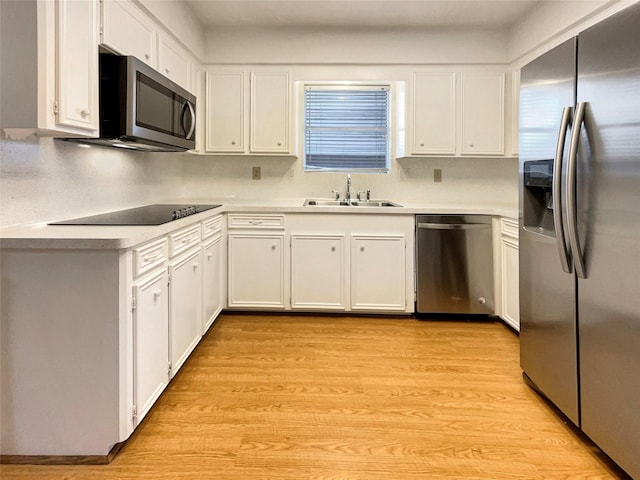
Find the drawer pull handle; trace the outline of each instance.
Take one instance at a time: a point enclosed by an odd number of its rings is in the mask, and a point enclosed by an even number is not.
[[[249,223],[253,225],[260,225],[264,222],[261,220],[249,220]]]
[[[161,253],[159,252],[155,252],[154,254],[148,255],[143,258],[143,261],[146,263],[150,262],[160,257],[161,255]]]
[[[188,238],[182,240],[183,245],[184,244],[190,243],[194,240],[193,239],[192,237],[188,237]]]

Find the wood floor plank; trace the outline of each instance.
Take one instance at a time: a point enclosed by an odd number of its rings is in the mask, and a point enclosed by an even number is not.
[[[222,315],[112,463],[98,466],[52,466],[0,465],[0,477],[4,480],[40,479],[45,480],[213,479],[220,480],[309,480],[540,479],[618,479],[626,477],[599,450],[566,424],[562,417],[523,382],[519,365],[518,337],[499,322],[423,321],[408,318],[241,315]]]

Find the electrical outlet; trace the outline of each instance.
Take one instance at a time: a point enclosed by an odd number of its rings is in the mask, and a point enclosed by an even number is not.
[[[436,183],[442,182],[442,170],[440,169],[434,169],[433,172],[433,181]]]
[[[252,167],[252,179],[255,180],[260,180],[261,178],[261,167],[257,166],[253,166],[255,167]]]
[[[409,179],[410,175],[410,171],[408,168],[400,166],[399,171],[400,180],[402,181],[406,181]]]

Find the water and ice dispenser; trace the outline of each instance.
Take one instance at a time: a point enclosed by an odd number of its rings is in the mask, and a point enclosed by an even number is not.
[[[523,181],[524,185],[523,194],[523,223],[524,228],[532,232],[551,236],[555,236],[555,232],[553,218],[553,201],[552,192],[553,170],[553,159],[543,160],[527,161],[523,163]]]

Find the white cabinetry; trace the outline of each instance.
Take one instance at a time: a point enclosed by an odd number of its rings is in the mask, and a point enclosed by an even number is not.
[[[168,383],[169,340],[168,299],[168,275],[165,267],[160,267],[153,273],[136,282],[133,288],[133,296],[135,304],[133,311],[133,337],[134,399],[135,411],[133,415],[135,424],[139,424],[160,395]]]
[[[504,156],[505,120],[505,102],[504,98],[505,76],[503,71],[487,69],[467,70],[457,72],[438,70],[413,73],[408,110],[408,155],[449,156]]]
[[[206,121],[205,148],[207,152],[230,153],[243,153],[246,149],[244,132],[245,116],[245,76],[243,72],[207,72],[205,97],[206,105]]]
[[[228,217],[228,227],[230,231],[228,237],[228,307],[271,309],[285,309],[285,254],[284,215],[253,215],[231,214]]]
[[[501,316],[505,322],[517,331],[520,329],[519,316],[519,256],[518,225],[517,221],[505,218],[500,219],[501,229],[501,240],[500,244],[501,252],[501,275],[500,279],[501,285]]]
[[[130,0],[102,0],[102,29],[101,43],[118,54],[135,56],[157,70],[180,86],[191,92],[196,90],[195,80],[192,76],[195,61],[191,55],[157,24]]]
[[[313,310],[319,309],[346,310],[346,282],[347,276],[346,267],[345,234],[339,234],[333,235],[291,234],[291,308]]]
[[[205,147],[207,153],[227,153],[269,155],[288,155],[292,152],[290,104],[291,92],[289,73],[268,71],[251,72],[240,70],[208,70],[206,74],[206,138]]]
[[[363,235],[357,234],[351,236],[351,310],[365,310],[404,311],[406,307],[406,286],[405,235]]]
[[[251,77],[251,105],[250,152],[255,153],[271,153],[286,154],[290,152],[289,143],[289,100],[290,96],[289,75],[285,72],[252,72]]]
[[[170,243],[170,254],[174,257],[169,264],[169,296],[170,348],[171,374],[174,376],[200,340],[202,333],[202,251],[200,247],[200,228],[199,224],[179,231],[169,235]]]
[[[203,223],[203,301],[202,334],[206,333],[221,311],[223,307],[223,269],[224,265],[223,258],[223,247],[222,216],[217,216],[210,220]]]
[[[192,92],[195,91],[192,79],[192,65],[193,61],[189,53],[174,40],[169,36],[163,33],[159,33],[158,50],[158,70],[170,79],[187,90]]]
[[[460,152],[464,155],[504,155],[504,87],[505,79],[504,72],[483,71],[461,72],[461,121]]]
[[[129,0],[103,0],[101,4],[102,8],[102,34],[101,43],[118,53],[124,55],[131,55],[136,57],[152,67],[157,69],[157,37],[155,24]]]
[[[454,72],[437,73],[417,73],[413,75],[412,133],[411,153],[415,154],[454,155],[456,150],[455,107],[455,93],[456,77]]]
[[[98,135],[99,116],[98,105],[98,23],[97,0],[76,1],[70,0],[55,0],[32,2],[2,2],[2,18],[12,19],[3,23],[3,27],[0,31],[0,42],[3,47],[2,110],[2,128],[36,128],[44,135],[94,137]]]
[[[413,240],[414,216],[354,214],[288,214],[287,219],[288,229],[291,233],[291,309],[371,312],[408,313],[413,312]]]

